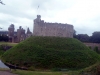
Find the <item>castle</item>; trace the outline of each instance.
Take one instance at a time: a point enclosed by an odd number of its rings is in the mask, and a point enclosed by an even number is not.
[[[15,30],[14,25],[15,24],[11,24],[8,28],[8,32],[9,42],[17,42],[17,43],[22,41],[31,36],[32,36],[32,32],[28,29],[30,28],[27,28],[27,32],[25,34],[25,30],[20,26],[18,30],[17,28],[17,32],[13,31]]]
[[[56,23],[52,23],[44,22],[44,20],[41,20],[41,16],[39,15],[38,14],[36,19],[34,19],[34,20],[33,36],[49,36],[62,37],[66,37],[73,38],[74,28],[73,30],[73,25],[67,24]],[[27,32],[25,34],[25,29],[24,29],[20,26],[18,30],[17,28],[17,32],[13,31],[15,30],[14,25],[15,24],[11,24],[8,28],[8,31],[3,31],[5,32],[1,31],[0,30],[0,35],[4,34],[8,36],[9,38],[9,42],[17,42],[17,43],[24,40],[29,37],[32,36],[32,32],[28,29],[30,28],[27,28]]]
[[[66,37],[73,38],[73,31],[74,33],[73,25],[68,24],[54,23],[48,23],[43,21],[45,20],[41,20],[41,16],[39,15],[37,15],[37,17],[34,21],[33,35],[34,36],[49,36],[62,37]]]

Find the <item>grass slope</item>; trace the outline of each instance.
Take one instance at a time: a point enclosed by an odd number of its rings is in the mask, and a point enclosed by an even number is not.
[[[65,72],[53,72],[41,71],[31,71],[19,70],[15,70],[17,71],[13,71],[13,73],[21,75],[67,75],[67,73]]]
[[[16,43],[4,42],[0,42],[0,57],[5,51],[4,47],[1,46],[14,46],[18,44]]]
[[[36,69],[53,69],[54,71],[55,67],[57,69],[61,68],[74,69],[72,68],[77,69],[84,68],[89,66],[95,63],[99,60],[99,57],[97,53],[93,51],[92,51],[82,43],[79,41],[75,39],[71,38],[67,38],[53,37],[30,37],[30,38],[20,43],[4,53],[2,57],[2,61],[5,63],[9,63],[15,65],[23,67],[26,67],[31,70]]]

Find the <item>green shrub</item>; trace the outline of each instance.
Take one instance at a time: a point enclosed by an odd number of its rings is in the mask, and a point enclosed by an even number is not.
[[[35,71],[35,68],[32,66],[28,68],[28,70]]]
[[[2,46],[0,44],[0,56],[5,52]]]
[[[91,49],[92,49],[90,45],[89,47]]]
[[[100,54],[100,50],[99,52],[97,45],[95,48],[94,46],[94,51],[98,53],[99,54]]]

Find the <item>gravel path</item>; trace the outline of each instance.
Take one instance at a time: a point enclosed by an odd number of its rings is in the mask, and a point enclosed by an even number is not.
[[[0,71],[0,75],[17,75],[19,74],[14,74],[9,71]]]

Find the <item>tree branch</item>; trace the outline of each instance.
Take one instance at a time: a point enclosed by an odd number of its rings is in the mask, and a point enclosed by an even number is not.
[[[5,5],[1,0],[0,1],[0,3],[3,5]]]

